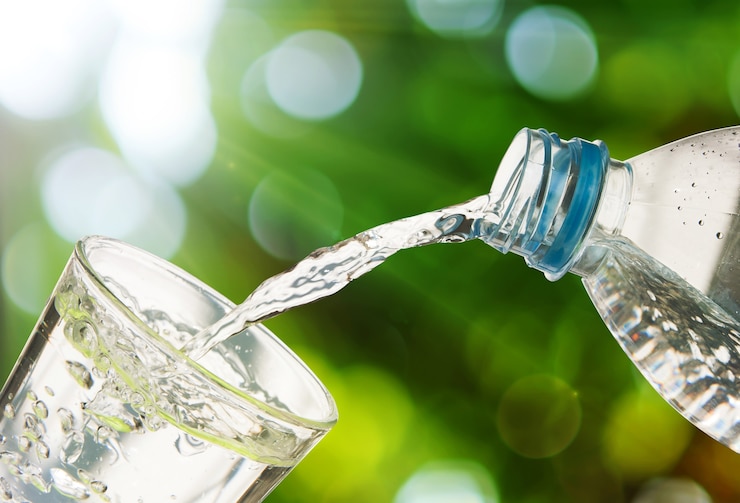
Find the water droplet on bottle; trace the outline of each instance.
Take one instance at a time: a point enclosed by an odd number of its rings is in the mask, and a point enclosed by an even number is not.
[[[93,384],[92,376],[89,370],[81,363],[67,360],[66,363],[66,368],[69,373],[75,380],[79,385],[87,389],[91,388]]]
[[[700,219],[698,222],[698,225],[702,226],[704,225],[704,221]]]
[[[718,239],[722,239],[724,238],[724,234],[721,232],[717,232],[716,234],[716,238]]]
[[[89,498],[90,494],[85,485],[64,470],[55,467],[50,469],[52,479],[54,488],[63,495],[73,499],[82,500]]]
[[[52,388],[46,385],[45,390],[48,395],[48,396],[53,397],[55,396],[55,394]]]
[[[679,205],[677,208],[679,212],[680,211],[682,210],[682,206]]]
[[[6,442],[6,437],[4,435],[0,434],[0,446],[4,445]]]
[[[691,185],[691,187],[696,187],[697,183],[696,185],[696,182],[692,182]]]
[[[33,402],[34,401],[38,400],[38,398],[35,392],[31,390],[29,390],[26,395],[26,397],[28,400]]]

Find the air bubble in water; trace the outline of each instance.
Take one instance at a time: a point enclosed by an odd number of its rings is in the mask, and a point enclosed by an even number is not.
[[[61,462],[68,464],[74,464],[79,458],[83,451],[84,445],[84,434],[78,431],[73,431],[68,434],[66,438],[59,455]]]
[[[15,416],[15,408],[10,404],[6,404],[3,411],[4,416],[9,419],[13,419]]]
[[[702,226],[704,225],[704,221],[703,220],[699,220],[698,223],[698,225]]]
[[[90,323],[86,321],[77,321],[69,328],[65,332],[68,338],[73,345],[77,349],[87,356],[91,356],[97,347],[97,337],[94,326]]]
[[[210,444],[188,434],[181,433],[175,442],[175,445],[179,453],[185,456],[190,456],[198,454],[205,451],[209,446]]]
[[[18,439],[18,445],[19,449],[23,452],[28,452],[32,444],[32,441],[28,438],[25,436],[23,436]]]
[[[50,454],[50,449],[48,445],[43,441],[38,441],[36,444],[36,451],[40,459],[48,459]]]
[[[75,380],[79,385],[87,389],[91,388],[93,384],[92,376],[89,370],[81,363],[67,360],[66,363],[66,367],[68,372]]]
[[[724,238],[724,234],[721,232],[717,232],[716,234],[716,238],[718,239],[722,239]]]
[[[59,408],[57,411],[57,417],[59,417],[61,426],[63,432],[67,432],[71,430],[74,426],[74,417],[72,413],[68,410],[64,408]]]
[[[65,471],[59,468],[51,468],[50,471],[53,483],[53,487],[61,494],[70,498],[81,500],[89,498],[90,494],[86,486],[71,475]]]
[[[95,480],[93,480],[90,484],[90,488],[96,493],[101,494],[106,492],[108,488],[106,484],[101,481]]]
[[[34,412],[39,419],[46,419],[48,416],[48,409],[46,405],[43,401],[38,400],[34,403],[33,408]]]
[[[10,485],[4,477],[0,477],[0,496],[3,500],[8,501],[12,500],[13,496]]]

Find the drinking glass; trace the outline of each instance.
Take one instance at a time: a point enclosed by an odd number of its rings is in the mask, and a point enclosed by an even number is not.
[[[34,330],[0,394],[0,501],[44,503],[75,501],[137,503],[190,502],[256,502],[261,501],[332,427],[337,418],[336,406],[329,392],[305,364],[264,326],[255,324],[221,343],[196,362],[177,350],[192,336],[225,315],[234,305],[209,287],[167,261],[119,241],[101,237],[89,237],[79,241]]]

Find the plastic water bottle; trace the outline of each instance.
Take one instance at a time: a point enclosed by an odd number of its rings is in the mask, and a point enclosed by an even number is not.
[[[702,133],[671,143],[622,162],[611,159],[605,143],[577,138],[567,141],[543,130],[524,129],[518,133],[502,160],[491,189],[492,213],[496,215],[482,232],[482,239],[497,250],[522,255],[528,264],[555,281],[568,271],[580,275],[593,304],[622,348],[657,391],[686,418],[714,438],[740,453],[740,275],[738,271],[740,244],[740,126]]]

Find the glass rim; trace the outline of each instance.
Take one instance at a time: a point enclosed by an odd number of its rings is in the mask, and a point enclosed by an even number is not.
[[[209,296],[224,306],[227,311],[235,307],[234,303],[220,293],[191,274],[165,259],[138,247],[117,239],[98,235],[90,235],[82,238],[75,243],[74,253],[79,262],[96,284],[122,312],[148,328],[147,334],[168,346],[182,358],[197,372],[202,374],[225,393],[232,394],[241,399],[258,406],[263,411],[277,418],[295,423],[300,426],[320,430],[330,430],[337,421],[338,417],[336,402],[326,387],[305,362],[269,329],[260,323],[253,326],[268,336],[273,344],[288,356],[292,366],[298,368],[320,392],[321,399],[325,402],[319,409],[327,411],[322,417],[312,417],[275,407],[257,397],[251,396],[218,378],[216,374],[194,361],[152,330],[149,324],[122,302],[116,293],[110,289],[105,279],[96,268],[88,253],[89,247],[101,244],[109,246],[121,251],[145,257],[162,270],[188,282],[201,290],[203,296]]]

